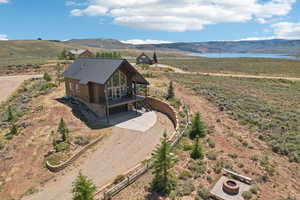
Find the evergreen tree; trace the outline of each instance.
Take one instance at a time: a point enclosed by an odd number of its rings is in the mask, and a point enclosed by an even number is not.
[[[154,63],[158,63],[156,52],[154,50],[153,59]]]
[[[94,199],[94,195],[96,191],[96,187],[92,182],[92,181],[87,178],[88,177],[82,175],[80,171],[79,175],[73,184],[72,189],[73,196],[73,200],[92,200]]]
[[[50,75],[46,72],[45,72],[43,76],[43,79],[48,82],[50,82],[52,79]]]
[[[160,145],[158,146],[154,152],[153,158],[154,160],[153,166],[154,168],[153,175],[154,173],[154,178],[152,181],[152,186],[153,190],[162,194],[168,194],[170,193],[172,189],[174,189],[176,182],[174,175],[172,174],[170,170],[174,165],[174,155],[172,152],[172,148],[170,142],[168,141],[166,133],[164,133],[164,135]]]
[[[67,58],[67,52],[64,48],[58,57],[60,60],[66,60]]]
[[[205,125],[200,118],[200,114],[198,113],[197,112],[192,121],[192,123],[190,131],[190,138],[193,139],[197,137],[198,135],[201,139],[202,138],[206,136],[206,129]]]
[[[168,89],[168,92],[167,99],[173,99],[175,96],[174,92],[173,83],[174,82],[170,81]]]
[[[202,159],[204,158],[203,149],[200,143],[199,142],[199,136],[196,136],[193,147],[191,154],[191,158],[196,159]]]
[[[96,54],[97,59],[98,58],[102,57],[101,56],[101,55],[98,51]]]
[[[61,118],[58,128],[57,132],[61,135],[61,138],[63,142],[69,142],[69,139],[68,130],[64,121],[63,118]]]
[[[7,120],[5,120],[9,122],[14,121],[14,116],[10,105],[7,110]]]

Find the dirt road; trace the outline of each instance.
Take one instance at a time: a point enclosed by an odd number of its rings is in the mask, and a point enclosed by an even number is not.
[[[195,74],[208,75],[213,76],[230,77],[247,78],[253,78],[270,79],[281,79],[293,81],[300,81],[300,78],[292,77],[286,77],[274,76],[256,75],[238,74],[229,74],[217,73],[213,73],[195,72],[191,72],[185,71],[175,67],[169,65],[161,64],[157,64],[157,66],[163,68],[167,68],[171,69],[175,72],[178,73],[191,74]]]
[[[95,150],[88,155],[77,162],[76,163],[78,166],[70,171],[68,171],[63,175],[48,183],[39,192],[24,198],[26,200],[71,200],[71,189],[72,183],[76,178],[79,172],[80,171],[91,179],[99,188],[113,181],[116,176],[125,172],[130,169],[143,160],[152,153],[156,146],[159,143],[165,129],[168,133],[172,133],[174,130],[172,123],[166,116],[160,113],[157,113],[157,123],[152,128],[145,132],[134,131],[117,127],[113,127],[112,133],[99,144],[96,146]]]
[[[12,95],[15,90],[20,86],[23,81],[34,77],[41,77],[41,75],[20,75],[16,76],[0,76],[0,86],[1,84],[0,93],[0,104],[3,100],[4,101],[11,95]]]

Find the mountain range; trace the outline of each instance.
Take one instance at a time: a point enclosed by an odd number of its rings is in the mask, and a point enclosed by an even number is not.
[[[79,45],[97,48],[110,49],[128,49],[151,50],[155,49],[160,50],[173,50],[198,53],[261,53],[284,54],[300,54],[300,40],[289,40],[279,39],[267,40],[245,41],[222,41],[200,42],[180,42],[161,44],[148,44],[138,45],[123,43],[120,41],[112,39],[74,39],[63,42],[71,45]]]

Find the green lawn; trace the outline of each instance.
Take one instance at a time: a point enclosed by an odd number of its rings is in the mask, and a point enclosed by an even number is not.
[[[296,77],[300,77],[300,60],[277,59],[265,58],[205,58],[189,57],[184,58],[176,59],[160,59],[160,63],[167,64],[183,69],[190,71],[199,72],[223,73],[238,74],[265,75],[277,76]]]
[[[300,82],[295,82],[284,80],[277,80],[245,78],[215,77],[211,76],[178,74],[166,74],[170,79],[178,82],[193,90],[199,95],[204,97],[226,112],[230,114],[232,118],[238,120],[241,124],[249,126],[249,129],[260,133],[259,138],[268,142],[271,146],[274,152],[289,156],[290,160],[300,162],[300,106],[299,102],[300,98]]]

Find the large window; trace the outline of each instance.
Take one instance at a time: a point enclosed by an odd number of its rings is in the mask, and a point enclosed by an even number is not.
[[[125,74],[119,70],[118,71],[113,74],[113,75],[107,83],[106,87],[107,91],[107,95],[109,100],[117,99],[123,97],[127,95],[127,78]]]

